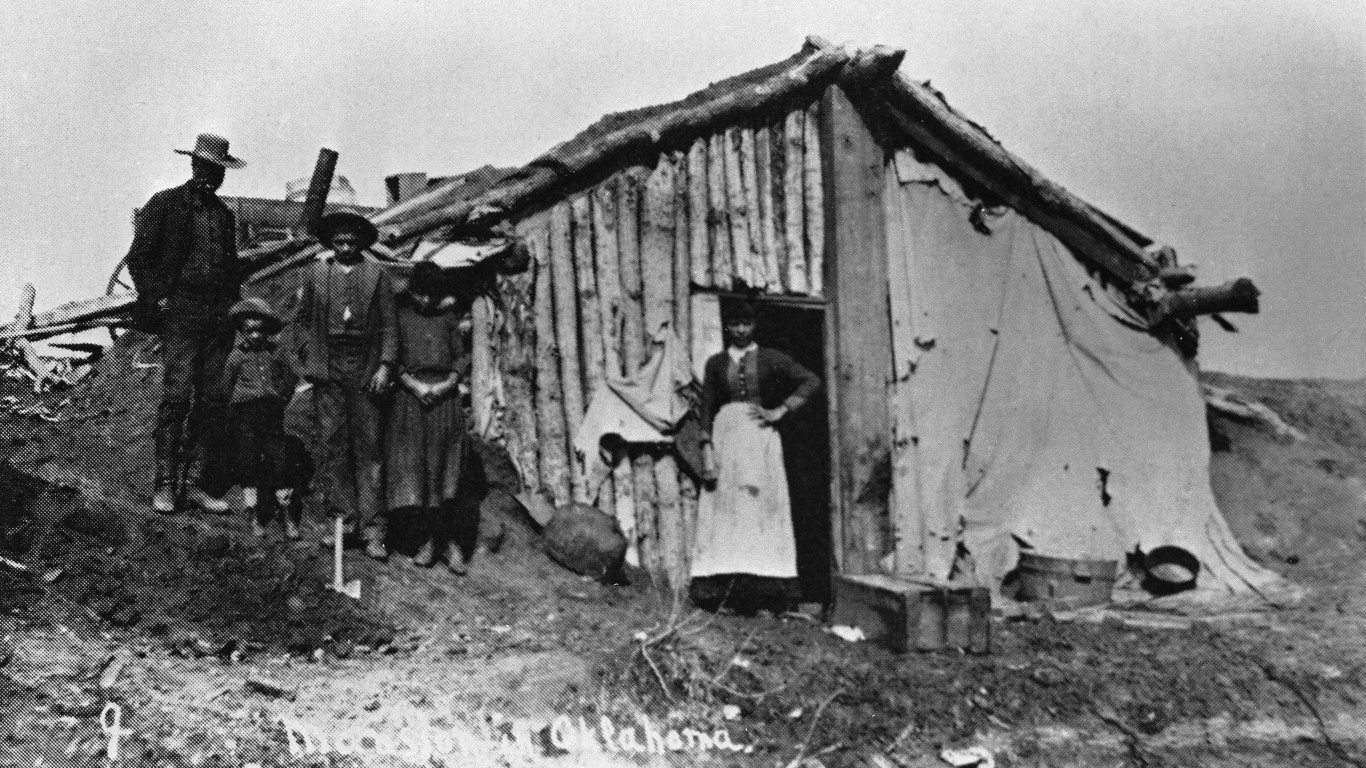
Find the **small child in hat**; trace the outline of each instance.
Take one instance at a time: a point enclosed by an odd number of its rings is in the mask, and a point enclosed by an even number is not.
[[[221,436],[228,482],[243,487],[244,505],[250,514],[253,535],[265,536],[265,525],[277,508],[281,510],[287,539],[298,540],[298,505],[290,503],[294,484],[288,474],[287,438],[284,431],[284,410],[292,396],[299,378],[287,350],[273,339],[284,326],[280,317],[263,299],[252,297],[238,302],[229,312],[237,331],[236,344],[226,361],[224,391],[230,393],[229,416],[226,428]]]

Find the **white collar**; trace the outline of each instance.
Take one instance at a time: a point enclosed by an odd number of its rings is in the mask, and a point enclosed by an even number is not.
[[[748,353],[757,349],[757,343],[751,340],[750,344],[743,348],[737,348],[732,345],[726,349],[730,357],[735,363],[739,363],[744,357]]]

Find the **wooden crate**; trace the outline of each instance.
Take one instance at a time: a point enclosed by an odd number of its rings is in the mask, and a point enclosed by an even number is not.
[[[987,588],[943,587],[885,575],[840,575],[834,577],[832,623],[859,627],[869,640],[885,644],[897,651],[955,648],[977,653],[989,653],[989,627],[990,597]]]

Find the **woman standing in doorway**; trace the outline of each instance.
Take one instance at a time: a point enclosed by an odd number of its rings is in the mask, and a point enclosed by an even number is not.
[[[781,437],[775,427],[787,415],[802,407],[821,387],[818,377],[783,352],[755,344],[756,316],[753,306],[746,304],[731,313],[725,324],[728,348],[710,357],[705,365],[701,408],[705,486],[700,495],[695,539],[693,543],[690,592],[694,601],[708,608],[724,602],[744,612],[764,607],[784,610],[797,596],[796,548]]]

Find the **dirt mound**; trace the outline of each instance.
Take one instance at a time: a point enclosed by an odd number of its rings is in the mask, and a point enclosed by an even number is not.
[[[1210,425],[1212,448],[1211,479],[1215,495],[1234,533],[1252,557],[1294,578],[1316,582],[1339,581],[1360,569],[1357,564],[1366,553],[1366,381],[1264,380],[1207,372],[1202,380],[1269,406],[1305,439],[1277,434],[1264,424],[1210,411]]]

